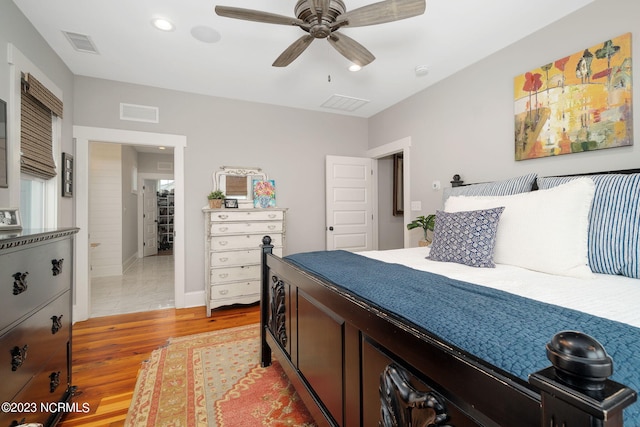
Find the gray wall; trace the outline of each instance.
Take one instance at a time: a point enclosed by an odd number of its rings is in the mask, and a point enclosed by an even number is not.
[[[324,168],[326,155],[362,156],[366,154],[368,140],[366,119],[245,102],[84,77],[75,77],[75,108],[74,125],[111,128],[184,135],[188,138],[185,152],[185,168],[186,280],[187,292],[204,289],[204,230],[202,209],[207,203],[206,195],[212,190],[212,174],[224,165],[261,167],[276,182],[278,206],[288,208],[287,231],[287,253],[324,249],[325,204],[324,199]],[[120,102],[159,107],[160,123],[156,124],[119,120],[119,106]]]
[[[442,191],[431,190],[431,183],[438,179],[445,188],[457,172],[466,183],[500,179],[535,172],[542,175],[575,173],[640,167],[640,118],[639,97],[640,67],[634,62],[634,97],[636,105],[634,112],[634,146],[522,161],[514,161],[514,118],[513,81],[514,77],[544,64],[601,43],[610,38],[632,31],[632,56],[640,59],[640,2],[633,0],[598,0],[575,13],[486,58],[439,83],[401,102],[369,119],[369,144],[371,148],[408,136],[412,137],[411,160],[411,199],[422,201],[422,212],[411,212],[406,218],[433,212],[442,206]]]

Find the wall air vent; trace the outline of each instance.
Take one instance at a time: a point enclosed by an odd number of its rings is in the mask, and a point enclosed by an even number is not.
[[[98,50],[89,36],[82,34],[70,32],[62,31],[65,36],[75,50],[80,52],[98,54]]]
[[[322,104],[321,107],[338,110],[351,112],[354,111],[370,102],[370,101],[363,99],[356,98],[347,96],[335,94],[333,95]]]
[[[120,103],[120,119],[123,120],[143,122],[154,123],[159,123],[159,107],[138,105],[132,104]]]

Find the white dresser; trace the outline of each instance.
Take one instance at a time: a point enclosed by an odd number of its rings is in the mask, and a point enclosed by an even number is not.
[[[211,316],[211,310],[223,306],[234,304],[248,304],[260,301],[261,255],[262,238],[267,234],[271,237],[275,255],[282,256],[285,243],[285,219],[286,209],[278,208],[258,209],[254,208],[240,209],[205,209],[205,249],[206,267],[205,271],[207,315]]]

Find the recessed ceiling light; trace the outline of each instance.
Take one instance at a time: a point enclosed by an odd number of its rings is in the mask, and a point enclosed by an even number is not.
[[[165,31],[173,31],[175,28],[174,24],[170,21],[164,18],[154,18],[151,22],[154,27],[160,30]]]
[[[167,148],[163,146],[159,146],[158,149],[160,150],[164,150]]]
[[[207,26],[196,26],[191,29],[190,33],[193,37],[198,40],[205,43],[213,43],[217,42],[222,38],[219,32],[212,28]]]
[[[356,64],[353,64],[348,67],[349,71],[356,72],[361,70],[362,68],[361,66]]]

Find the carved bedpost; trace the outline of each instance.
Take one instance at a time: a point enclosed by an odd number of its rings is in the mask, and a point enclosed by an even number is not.
[[[268,324],[269,314],[269,289],[270,285],[269,274],[269,269],[267,265],[267,255],[272,253],[274,245],[272,245],[270,236],[264,236],[262,240],[261,267],[261,287],[260,310],[260,329],[261,351],[261,365],[264,367],[271,365],[271,358],[272,360],[271,350],[266,341],[266,329]]]
[[[572,331],[564,331],[556,334],[546,346],[547,355],[553,366],[530,375],[529,382],[541,391],[542,409],[542,426],[589,427],[593,426],[608,427],[621,427],[623,423],[623,409],[637,400],[637,392],[608,378],[613,372],[613,363],[603,347],[597,340],[583,333]]]
[[[397,365],[392,363],[385,368],[380,378],[380,392],[381,408],[379,427],[447,427],[445,423],[449,417],[443,402],[435,393],[418,391],[410,384],[404,369]]]

